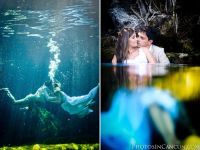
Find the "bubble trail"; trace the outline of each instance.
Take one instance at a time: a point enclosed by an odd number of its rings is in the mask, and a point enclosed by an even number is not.
[[[61,61],[59,57],[60,55],[60,47],[59,49],[58,45],[56,41],[54,41],[51,37],[47,45],[48,48],[49,46],[49,51],[52,55],[49,66],[49,71],[48,75],[50,78],[50,80],[54,81],[55,75],[59,65]]]

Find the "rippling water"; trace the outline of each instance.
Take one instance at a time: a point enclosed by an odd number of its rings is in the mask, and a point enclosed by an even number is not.
[[[47,72],[49,62],[51,58],[49,51],[48,45],[51,40],[55,41],[56,45],[60,50],[61,55],[59,58],[61,62],[59,70],[59,77],[67,78],[69,85],[70,81],[77,82],[77,87],[80,82],[80,78],[85,77],[84,72],[79,72],[81,67],[83,71],[89,68],[94,70],[89,73],[94,82],[96,82],[98,74],[98,69],[92,69],[93,68],[97,68],[98,64],[98,36],[99,38],[98,29],[98,13],[96,9],[98,2],[85,1],[84,3],[67,6],[63,6],[63,9],[39,10],[9,10],[1,11],[0,16],[1,20],[0,23],[1,51],[5,51],[2,55],[5,64],[10,66],[5,68],[16,73],[11,74],[21,74],[18,77],[26,76],[27,71],[25,67],[35,70]],[[79,79],[72,79],[77,77]],[[91,67],[92,64],[95,67]],[[67,69],[63,67],[68,67]]]
[[[78,26],[87,25],[91,27],[93,27],[97,26],[97,22],[94,21],[94,18],[90,18],[88,15],[94,14],[98,13],[94,10],[91,10],[93,6],[92,2],[88,2],[87,6],[81,5],[65,6],[62,10],[43,10],[39,11],[25,10],[8,10],[1,12],[1,22],[0,20],[1,26],[1,35],[4,37],[10,37],[13,35],[18,35],[33,36],[41,38],[43,38],[53,34],[53,35],[60,32],[75,27],[73,26]]]

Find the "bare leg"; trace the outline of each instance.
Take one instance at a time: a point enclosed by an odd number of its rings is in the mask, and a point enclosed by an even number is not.
[[[171,117],[168,112],[167,112],[163,110],[157,105],[155,104],[156,105],[151,105],[149,109],[150,115],[153,121],[153,122],[157,129],[160,133],[164,139],[167,145],[168,144],[179,144],[179,140],[177,138],[175,134],[174,123]]]

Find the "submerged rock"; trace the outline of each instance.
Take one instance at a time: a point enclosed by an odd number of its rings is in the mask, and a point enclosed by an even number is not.
[[[40,150],[40,148],[39,144],[35,144],[35,146],[34,144],[32,150]]]
[[[15,147],[10,147],[4,146],[6,147],[0,147],[0,150],[32,150],[30,149],[35,150],[80,150],[78,149],[83,150],[97,150],[99,149],[99,145],[98,143],[94,144],[82,144],[70,143],[68,144],[55,144],[47,145],[43,144],[27,145]]]

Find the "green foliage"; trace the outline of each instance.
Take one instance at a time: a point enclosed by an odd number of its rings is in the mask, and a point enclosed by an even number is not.
[[[183,51],[186,52],[191,52],[193,49],[192,43],[191,39],[183,39],[179,41],[181,42],[179,43],[181,43],[183,47]]]

